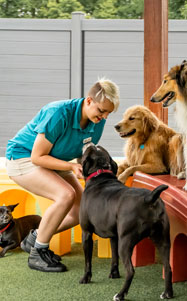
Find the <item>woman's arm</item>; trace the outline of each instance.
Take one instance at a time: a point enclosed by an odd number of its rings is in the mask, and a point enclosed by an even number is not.
[[[53,146],[53,144],[48,141],[45,137],[45,134],[38,134],[35,140],[32,151],[31,156],[31,160],[33,164],[49,169],[56,170],[71,170],[75,173],[78,178],[82,178],[82,167],[81,165],[77,163],[67,162],[56,158],[50,155],[49,154]]]

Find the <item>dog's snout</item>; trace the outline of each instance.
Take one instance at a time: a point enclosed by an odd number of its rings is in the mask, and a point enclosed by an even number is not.
[[[150,99],[151,102],[157,102],[154,96],[154,94]]]
[[[152,102],[154,102],[154,97],[151,97],[150,100]]]
[[[121,125],[117,124],[114,126],[117,131],[119,131],[120,130],[120,126]]]

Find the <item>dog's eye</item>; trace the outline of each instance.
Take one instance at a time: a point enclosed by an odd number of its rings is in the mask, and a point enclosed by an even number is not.
[[[163,82],[164,84],[167,83],[167,80],[164,80]]]
[[[129,120],[134,120],[136,118],[132,117],[129,117]]]

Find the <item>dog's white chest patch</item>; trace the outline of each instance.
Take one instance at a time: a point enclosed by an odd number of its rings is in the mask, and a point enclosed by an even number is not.
[[[182,133],[187,133],[187,106],[184,102],[178,101],[176,101],[176,113],[175,115],[176,121],[180,131],[184,132]]]

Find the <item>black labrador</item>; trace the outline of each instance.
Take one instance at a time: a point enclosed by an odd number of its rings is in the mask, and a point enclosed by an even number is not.
[[[152,191],[145,189],[125,187],[116,177],[117,169],[117,164],[112,159],[106,150],[102,146],[89,145],[83,153],[82,161],[83,173],[86,181],[86,185],[82,197],[80,209],[80,223],[82,230],[82,240],[85,257],[85,272],[83,277],[79,283],[90,283],[92,275],[91,265],[93,244],[92,235],[94,233],[104,238],[110,238],[112,253],[112,262],[109,278],[119,278],[118,262],[120,257],[126,270],[126,277],[124,285],[120,291],[112,299],[116,301],[123,300],[127,294],[134,275],[134,270],[131,259],[134,246],[140,241],[146,237],[150,237],[158,249],[164,264],[165,276],[165,290],[160,297],[162,299],[168,299],[173,297],[172,280],[172,274],[169,262],[170,250],[170,227],[164,204],[160,196],[161,192],[169,187],[165,185],[161,185]]]

